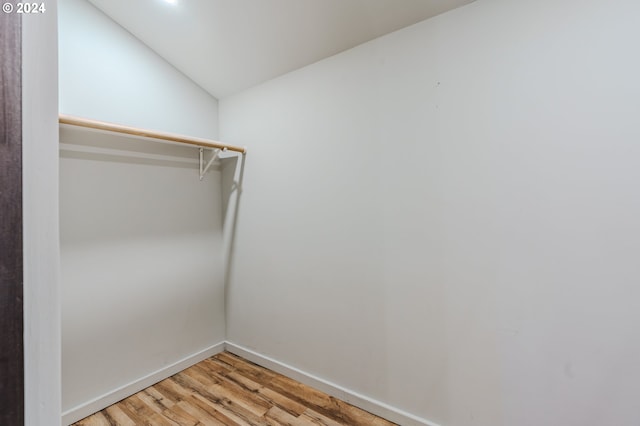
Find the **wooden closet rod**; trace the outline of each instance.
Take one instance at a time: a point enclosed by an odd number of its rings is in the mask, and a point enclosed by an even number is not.
[[[75,126],[129,135],[156,139],[192,145],[201,147],[222,149],[242,153],[246,153],[246,148],[222,143],[217,141],[174,134],[150,130],[142,129],[111,123],[88,119],[63,114],[59,114],[59,123],[62,124]]]

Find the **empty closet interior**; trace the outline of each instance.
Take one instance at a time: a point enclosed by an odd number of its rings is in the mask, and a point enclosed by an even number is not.
[[[404,426],[623,425],[637,425],[639,285],[640,199],[638,193],[640,63],[633,40],[640,38],[640,1],[464,0],[263,0],[140,1],[58,0],[59,178],[62,339],[62,422],[66,425],[225,350]],[[313,57],[326,42],[336,44]]]
[[[62,298],[62,411],[64,424],[75,421],[222,350],[225,339],[225,282],[229,256],[229,241],[244,147],[210,144],[218,139],[218,102],[86,0],[64,1],[59,3],[60,47],[60,216]]]
[[[82,408],[80,412],[87,415],[103,406],[86,405],[88,395],[107,396],[114,403],[145,384],[152,384],[168,374],[218,352],[224,339],[224,272],[226,256],[224,238],[225,217],[236,174],[237,156],[228,157],[230,152],[244,154],[244,148],[222,145],[216,147],[212,141],[182,137],[65,116],[60,117],[60,188],[63,295],[63,405]]]

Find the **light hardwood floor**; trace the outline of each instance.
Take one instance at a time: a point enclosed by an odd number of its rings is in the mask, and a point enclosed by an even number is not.
[[[76,426],[135,426],[139,425],[196,426],[264,426],[336,426],[340,425],[357,426],[390,426],[394,424],[284,376],[259,366],[227,352],[223,352],[189,368],[99,412],[76,423]]]

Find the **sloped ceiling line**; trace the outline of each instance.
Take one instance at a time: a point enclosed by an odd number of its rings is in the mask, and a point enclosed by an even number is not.
[[[88,0],[216,98],[223,98],[283,74],[333,55],[365,42],[469,3],[474,0],[176,0],[174,4],[164,0]]]

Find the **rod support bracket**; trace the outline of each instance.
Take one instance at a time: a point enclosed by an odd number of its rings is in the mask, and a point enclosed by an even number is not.
[[[227,151],[227,148],[225,147],[221,149],[215,148],[211,149],[212,155],[208,162],[204,165],[204,148],[200,146],[199,151],[199,163],[200,177],[200,181],[202,181],[206,173],[218,157],[221,152]]]

